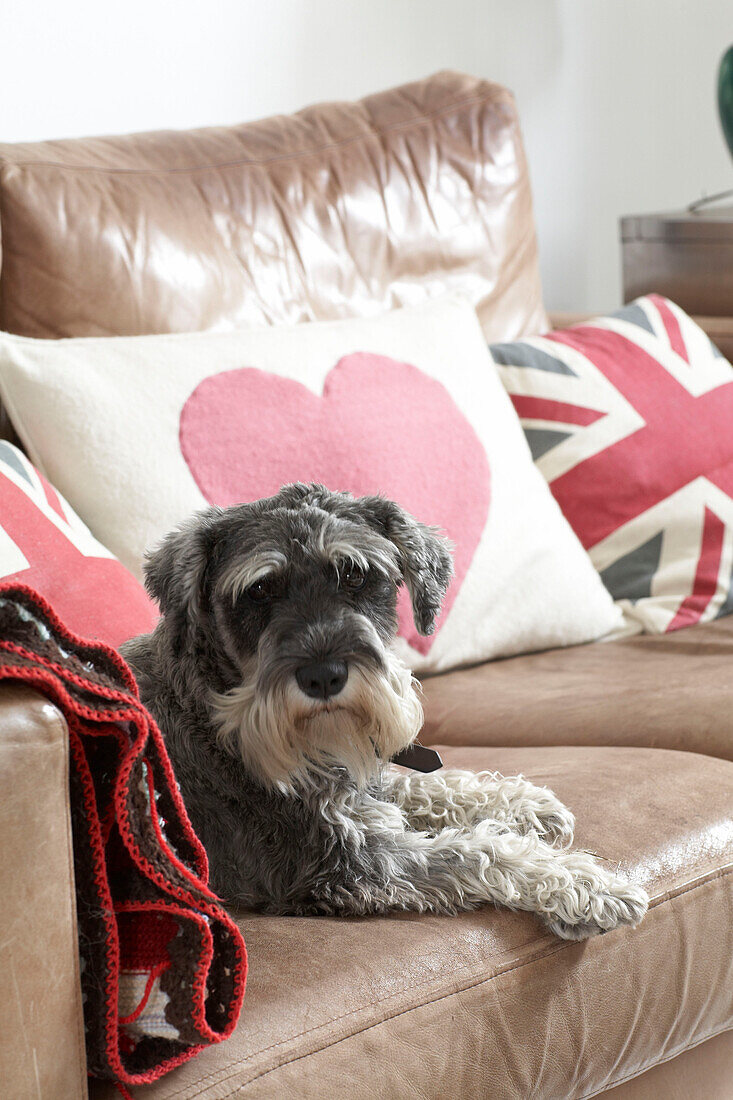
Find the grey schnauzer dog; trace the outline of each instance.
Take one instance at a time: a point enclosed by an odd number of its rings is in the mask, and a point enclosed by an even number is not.
[[[163,615],[154,633],[130,641],[122,650],[137,677],[142,699],[160,724],[190,817],[208,853],[212,886],[229,904],[277,914],[366,915],[401,910],[450,914],[491,903],[534,912],[560,937],[578,939],[642,919],[648,903],[644,890],[598,864],[590,854],[570,850],[574,818],[550,791],[518,778],[456,770],[426,775],[407,774],[390,765],[390,758],[414,742],[423,721],[415,680],[393,651],[398,586],[407,585],[417,630],[430,634],[453,570],[448,545],[439,535],[381,496],[357,498],[316,485],[293,484],[266,500],[201,513],[167,536],[146,561],[146,582]]]

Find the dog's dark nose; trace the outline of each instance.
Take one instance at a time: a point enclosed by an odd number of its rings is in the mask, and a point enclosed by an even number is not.
[[[337,694],[343,689],[348,677],[348,667],[346,662],[342,660],[330,660],[328,661],[316,661],[300,666],[295,673],[296,681],[303,692],[310,697],[317,699],[325,699]]]

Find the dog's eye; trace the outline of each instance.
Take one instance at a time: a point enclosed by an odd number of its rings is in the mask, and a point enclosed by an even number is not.
[[[343,566],[340,572],[340,582],[343,587],[352,592],[359,591],[364,585],[366,581],[366,572],[357,565],[349,563]]]
[[[264,577],[250,585],[245,591],[245,593],[249,599],[256,603],[263,603],[275,597],[278,593],[280,589],[279,579],[273,576]]]

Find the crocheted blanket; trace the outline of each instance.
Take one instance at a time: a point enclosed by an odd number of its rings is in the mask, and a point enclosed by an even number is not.
[[[241,935],[209,888],[206,855],[188,820],[159,729],[140,701],[134,677],[120,656],[107,646],[86,643],[69,633],[40,595],[21,585],[0,585],[0,679],[23,681],[44,694],[62,710],[70,732],[70,795],[88,1073],[127,1085],[151,1082],[208,1046],[227,1038],[238,1022],[246,975],[246,951]]]

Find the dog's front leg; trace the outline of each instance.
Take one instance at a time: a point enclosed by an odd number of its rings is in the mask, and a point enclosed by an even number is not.
[[[360,915],[389,912],[398,909],[451,914],[490,903],[533,912],[540,916],[556,934],[569,939],[580,939],[623,924],[637,924],[649,903],[643,890],[600,866],[587,853],[559,851],[534,834],[522,836],[491,820],[481,821],[471,829],[446,827],[434,836],[399,827],[404,818],[395,806],[372,799],[351,809],[349,829],[342,834],[336,822],[338,861],[330,865],[297,906],[297,912]]]
[[[574,816],[548,788],[535,786],[521,776],[505,777],[488,771],[477,773],[459,769],[449,769],[427,774],[405,774],[390,768],[383,777],[386,796],[404,812],[411,828],[435,834],[445,827],[470,828],[479,821],[491,819],[504,824],[522,834],[534,832],[560,847],[567,847],[573,842]]]

